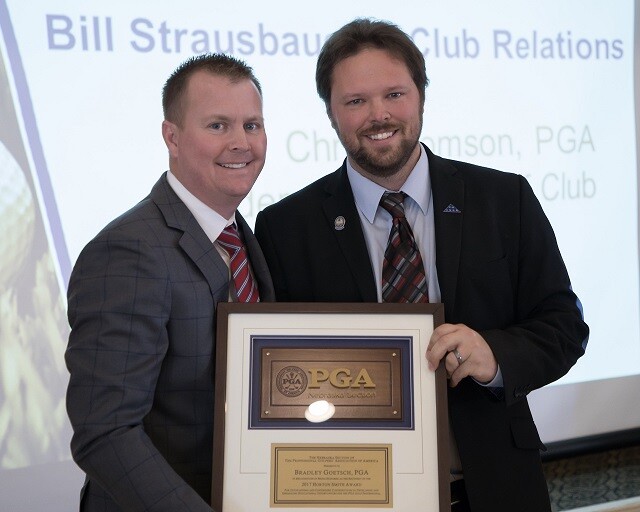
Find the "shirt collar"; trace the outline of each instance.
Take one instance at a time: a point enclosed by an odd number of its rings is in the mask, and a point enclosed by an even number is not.
[[[183,202],[192,214],[207,236],[214,243],[225,227],[235,222],[235,212],[231,219],[226,219],[208,206],[191,193],[178,179],[171,171],[167,171],[167,181],[176,194]]]
[[[356,205],[368,220],[373,224],[381,197],[387,190],[362,175],[355,170],[347,158],[346,163],[348,177],[352,188]],[[431,189],[428,158],[424,147],[420,146],[421,152],[420,157],[401,189],[408,196],[417,203],[423,214],[427,214],[431,197]]]

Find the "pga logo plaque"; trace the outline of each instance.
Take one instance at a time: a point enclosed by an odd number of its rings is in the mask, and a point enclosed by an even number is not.
[[[396,428],[411,428],[413,418],[409,400],[403,400],[403,393],[407,392],[412,384],[410,368],[410,352],[406,346],[406,341],[400,338],[385,341],[372,348],[371,339],[364,340],[359,337],[345,338],[340,340],[316,338],[302,341],[263,337],[253,340],[253,375],[259,375],[252,384],[253,403],[259,403],[260,407],[253,412],[252,428],[270,428],[270,423],[301,421],[300,428],[310,427],[303,416],[310,403],[324,399],[335,406],[335,412],[329,424],[339,424],[343,427],[354,421],[362,427],[368,422],[390,422]]]

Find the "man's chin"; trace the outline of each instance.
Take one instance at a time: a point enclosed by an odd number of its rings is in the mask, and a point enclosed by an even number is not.
[[[399,172],[409,158],[402,158],[397,155],[391,154],[381,154],[373,155],[368,152],[366,153],[360,152],[352,156],[352,159],[365,171],[372,175],[384,178],[390,177]]]
[[[377,163],[367,162],[358,162],[359,166],[367,173],[373,176],[384,178],[392,177],[396,174],[401,170],[401,166],[397,165],[381,165]]]

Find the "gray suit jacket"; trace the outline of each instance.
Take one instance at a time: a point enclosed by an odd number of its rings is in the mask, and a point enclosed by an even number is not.
[[[72,273],[68,294],[68,312],[71,329],[66,358],[71,377],[67,395],[67,409],[74,431],[71,447],[74,460],[88,474],[81,498],[81,511],[210,511],[214,390],[215,321],[216,304],[228,298],[228,268],[191,213],[170,187],[164,174],[146,199],[108,225],[82,251]],[[250,229],[240,215],[236,215],[263,301],[274,301],[273,287],[263,255]]]

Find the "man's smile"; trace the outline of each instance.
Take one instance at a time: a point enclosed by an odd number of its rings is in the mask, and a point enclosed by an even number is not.
[[[372,140],[382,140],[387,139],[392,136],[395,132],[393,131],[386,131],[388,132],[384,132],[368,135],[366,136]]]

